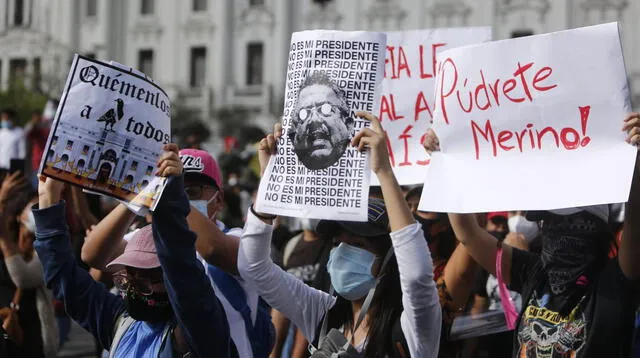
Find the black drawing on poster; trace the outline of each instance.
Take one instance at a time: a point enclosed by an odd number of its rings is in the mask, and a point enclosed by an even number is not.
[[[124,111],[123,109],[124,105],[124,101],[119,98],[115,100],[116,104],[116,108],[111,108],[100,117],[97,120],[97,122],[104,122],[105,124],[104,129],[112,132],[116,131],[113,129],[114,125],[122,119],[124,115]]]
[[[324,72],[316,71],[307,77],[298,90],[298,98],[292,116],[290,129],[288,133],[293,145],[294,151],[301,163],[307,168],[313,170],[324,169],[336,163],[343,155],[350,141],[350,137],[354,126],[354,120],[350,115],[349,106],[344,93]]]

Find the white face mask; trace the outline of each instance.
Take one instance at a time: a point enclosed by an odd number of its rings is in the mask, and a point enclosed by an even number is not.
[[[208,205],[216,199],[219,193],[219,191],[214,194],[211,199],[207,200],[191,200],[189,201],[191,206],[192,206],[208,218],[211,219],[215,218],[217,212],[215,212],[210,216],[209,217],[208,210]]]
[[[517,215],[509,218],[508,223],[509,231],[519,233],[525,236],[526,242],[530,242],[537,237],[539,232],[539,228],[538,223],[527,220],[524,216]]]

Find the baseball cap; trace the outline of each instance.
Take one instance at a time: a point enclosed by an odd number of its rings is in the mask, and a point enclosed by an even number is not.
[[[160,267],[160,262],[157,255],[153,238],[152,225],[148,225],[136,231],[133,236],[128,242],[125,248],[124,253],[107,265],[107,269],[115,269],[123,266],[127,266],[142,269],[151,269]]]
[[[330,236],[336,234],[339,230],[344,230],[354,235],[365,237],[374,237],[386,235],[390,234],[388,214],[383,200],[376,198],[369,198],[368,207],[368,222],[339,221],[321,220],[318,224],[316,232],[323,236]]]
[[[497,212],[491,212],[487,214],[487,220],[492,220],[496,218],[501,218],[505,220],[508,220],[509,215],[508,212],[504,211],[501,211]]]
[[[186,178],[202,179],[214,185],[218,188],[222,188],[221,172],[215,159],[206,151],[197,149],[182,149],[179,153],[183,166],[185,177]]]

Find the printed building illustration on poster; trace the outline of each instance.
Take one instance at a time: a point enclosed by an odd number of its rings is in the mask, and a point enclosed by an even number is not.
[[[140,164],[155,160],[159,155],[143,147],[134,145],[135,138],[103,129],[99,133],[89,128],[83,128],[67,123],[61,123],[57,135],[53,139],[51,147],[47,155],[46,165],[74,175],[77,179],[84,178],[92,180],[97,186],[106,185],[136,193],[147,187],[154,177],[153,172],[153,166]],[[64,141],[59,141],[59,135],[63,135]],[[77,158],[73,161],[69,161],[69,158]]]

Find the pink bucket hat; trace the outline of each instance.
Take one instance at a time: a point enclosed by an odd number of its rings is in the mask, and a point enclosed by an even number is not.
[[[199,177],[215,185],[218,189],[222,188],[221,172],[215,159],[207,152],[203,150],[193,149],[182,149],[179,153],[184,168],[185,178],[194,177]]]
[[[151,225],[148,225],[136,231],[124,250],[124,253],[107,265],[107,269],[116,269],[122,266],[127,266],[142,269],[153,269],[161,266],[156,252]]]

